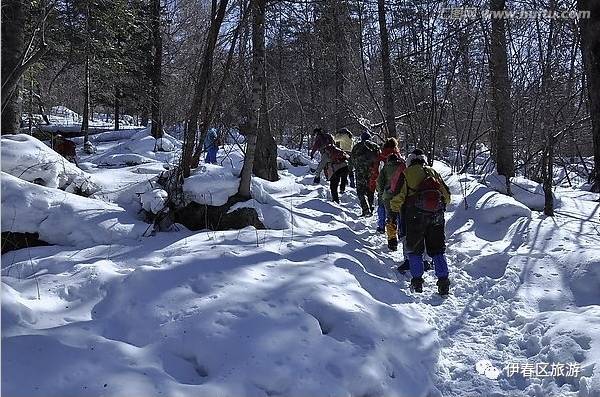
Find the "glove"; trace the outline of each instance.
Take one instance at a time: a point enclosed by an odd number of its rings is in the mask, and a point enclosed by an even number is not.
[[[320,182],[320,176],[315,176],[314,179],[313,183],[315,184],[319,184]]]

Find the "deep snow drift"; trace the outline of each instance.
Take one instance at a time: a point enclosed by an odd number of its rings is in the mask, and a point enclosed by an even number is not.
[[[194,233],[184,230],[145,237],[148,226],[140,220],[139,210],[158,208],[164,196],[157,188],[156,175],[175,164],[179,142],[168,136],[167,151],[154,151],[156,142],[145,130],[96,135],[96,154],[79,158],[86,178],[99,188],[89,199],[49,186],[41,187],[6,169],[2,176],[2,230],[36,231],[55,246],[19,250],[2,255],[2,389],[6,396],[199,396],[460,396],[473,395],[600,396],[600,275],[600,204],[592,201],[598,197],[575,189],[557,188],[557,216],[553,219],[543,217],[529,195],[504,196],[490,178],[485,186],[474,175],[451,175],[448,167],[438,162],[435,166],[446,176],[454,197],[447,216],[448,255],[451,269],[452,295],[445,300],[434,294],[434,275],[427,274],[424,295],[410,294],[406,278],[394,271],[403,253],[388,253],[383,236],[374,233],[373,219],[361,219],[353,190],[342,197],[342,205],[329,203],[326,185],[313,185],[306,155],[280,147],[280,182],[252,181],[253,200],[237,205],[253,207],[270,230],[208,231]],[[185,188],[190,200],[218,203],[234,191],[243,159],[233,147],[227,159],[221,150],[218,165],[201,165]],[[510,373],[504,368],[512,363],[576,363],[581,370],[577,376],[533,377]],[[484,360],[499,370],[495,380],[479,374],[476,365]],[[520,183],[535,195],[537,186]]]

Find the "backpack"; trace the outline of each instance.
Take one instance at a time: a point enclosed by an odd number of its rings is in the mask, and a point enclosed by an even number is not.
[[[366,164],[372,164],[376,160],[379,153],[379,150],[377,145],[373,143],[367,141],[363,141],[355,146],[356,150],[355,154],[359,162]]]
[[[434,213],[443,210],[444,206],[442,198],[442,184],[429,167],[424,167],[425,177],[414,191],[415,193],[408,198],[411,205],[425,212]]]
[[[330,160],[332,164],[336,164],[341,163],[347,160],[348,159],[348,155],[342,150],[338,147],[334,145],[330,145],[327,147],[327,151],[330,157]]]
[[[399,162],[397,167],[392,176],[390,180],[390,187],[389,192],[394,195],[398,193],[401,187],[400,183],[401,179],[402,176],[406,168],[406,166],[400,162]]]

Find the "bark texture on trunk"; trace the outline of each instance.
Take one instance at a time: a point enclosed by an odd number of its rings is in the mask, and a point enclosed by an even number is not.
[[[591,18],[580,20],[581,46],[586,76],[588,97],[589,97],[592,127],[594,162],[594,171],[591,180],[593,192],[600,192],[600,2],[596,0],[577,0],[578,10],[591,11]]]
[[[510,92],[510,82],[508,74],[507,54],[507,50],[505,26],[505,20],[498,18],[491,18],[490,54],[489,60],[492,100],[495,113],[495,127],[496,133],[495,146],[495,157],[498,174],[504,176],[508,179],[514,175],[513,135],[514,131],[512,113],[512,106]],[[490,10],[505,10],[505,0],[490,0]]]
[[[89,53],[87,53],[85,61],[84,82],[84,103],[83,107],[82,116],[81,132],[84,137],[84,143],[87,143],[89,140],[89,129],[90,107],[90,66]]]
[[[263,83],[261,93],[261,99],[259,121],[257,135],[257,142],[256,155],[253,169],[254,175],[260,178],[271,181],[276,181],[279,179],[277,167],[277,145],[272,134],[268,112],[267,88],[266,81],[265,71],[263,68]]]
[[[2,35],[1,46],[2,104],[1,120],[2,128],[2,133],[19,133],[21,107],[18,78],[15,74],[18,70],[23,55],[24,47],[24,35],[25,15],[24,2],[20,0],[8,0],[2,2],[1,18],[2,24],[1,31]]]
[[[252,20],[252,74],[253,78],[250,111],[246,136],[246,150],[243,168],[242,168],[239,188],[237,193],[242,197],[247,198],[251,198],[251,181],[255,158],[258,134],[258,128],[260,121],[262,89],[265,83],[265,17],[266,0],[251,0]]]
[[[121,91],[120,89],[117,85],[115,88],[115,95],[114,116],[114,127],[115,131],[120,129],[120,125],[121,103]]]
[[[161,5],[160,0],[152,0],[152,61],[151,80],[152,84],[151,93],[151,118],[152,122],[151,131],[152,136],[157,139],[162,138],[163,134],[162,127],[160,91],[162,68],[162,54],[163,50],[162,45],[161,22]]]

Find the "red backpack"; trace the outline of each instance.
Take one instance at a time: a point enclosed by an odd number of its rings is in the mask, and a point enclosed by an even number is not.
[[[423,211],[434,213],[443,210],[444,206],[442,195],[442,184],[429,167],[423,167],[425,173],[425,177],[414,191],[414,194],[408,198],[407,202],[411,205]]]
[[[326,149],[330,157],[330,160],[332,164],[336,164],[341,163],[347,160],[348,160],[348,155],[342,150],[338,147],[334,145],[328,145]]]
[[[392,175],[390,182],[390,193],[395,194],[393,195],[398,194],[401,188],[401,184],[403,174],[406,168],[405,162],[401,161]]]

